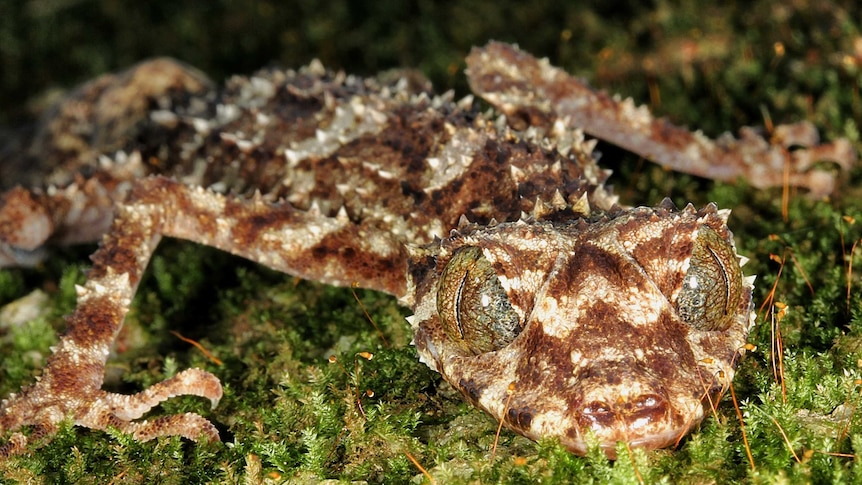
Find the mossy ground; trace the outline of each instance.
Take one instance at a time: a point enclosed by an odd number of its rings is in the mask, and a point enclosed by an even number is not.
[[[614,184],[627,204],[654,204],[669,195],[677,204],[714,202],[735,209],[731,221],[740,253],[752,258],[745,272],[757,275],[758,321],[750,340],[756,348],[743,362],[734,384],[745,433],[729,395],[710,418],[675,450],[621,452],[614,464],[595,451],[585,458],[572,456],[552,442],[534,443],[504,430],[494,450],[496,422],[463,402],[441,379],[416,360],[403,310],[388,298],[368,292],[336,289],[279,275],[212,250],[170,240],[160,248],[131,311],[107,380],[112,389],[130,393],[190,366],[202,366],[221,377],[227,392],[216,410],[197,398],[179,398],[164,404],[159,412],[197,411],[218,425],[225,444],[195,444],[176,438],[138,444],[124,436],[66,427],[50,442],[32,453],[0,463],[0,479],[7,482],[80,483],[313,483],[323,479],[394,483],[425,483],[411,456],[441,483],[593,483],[862,482],[862,247],[862,187],[859,169],[841,176],[841,185],[831,199],[814,201],[794,192],[783,216],[780,190],[755,190],[743,183],[719,184],[665,171],[605,145],[603,162],[615,169]],[[630,95],[680,124],[701,128],[712,135],[744,125],[811,120],[828,140],[845,135],[860,149],[862,41],[862,10],[852,2],[745,2],[705,6],[700,2],[598,2],[577,7],[550,2],[332,2],[325,9],[314,2],[208,2],[78,2],[1,0],[0,5],[0,95],[4,122],[17,122],[38,105],[36,94],[154,55],[173,55],[202,68],[216,79],[271,63],[294,67],[318,56],[325,64],[364,74],[396,66],[417,67],[439,86],[463,91],[462,60],[469,47],[492,39],[513,41],[610,91]],[[62,252],[35,270],[0,270],[0,305],[41,288],[50,298],[41,317],[0,335],[0,394],[7,395],[33,379],[74,302],[73,284],[82,281],[90,247]],[[224,363],[220,366],[170,333],[171,329],[195,340]],[[780,341],[782,351],[779,372],[774,348]],[[384,337],[365,319],[365,308]]]

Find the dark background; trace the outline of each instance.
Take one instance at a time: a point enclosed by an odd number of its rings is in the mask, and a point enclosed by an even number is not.
[[[52,99],[50,88],[67,87],[105,72],[119,69],[151,56],[173,56],[199,68],[218,81],[233,73],[247,73],[269,64],[295,68],[317,57],[327,66],[363,75],[394,67],[414,67],[426,74],[441,91],[452,87],[464,92],[463,59],[470,47],[493,39],[518,43],[524,49],[591,80],[597,86],[630,94],[679,120],[715,133],[763,119],[759,103],[766,103],[774,116],[799,116],[806,108],[788,98],[773,100],[769,88],[780,81],[784,90],[798,88],[815,97],[830,86],[817,68],[838,62],[823,52],[852,51],[853,23],[861,14],[854,2],[729,2],[720,6],[694,1],[664,2],[611,1],[561,2],[549,0],[441,1],[267,1],[245,2],[235,0],[130,2],[115,0],[1,0],[0,13],[0,124],[20,124]],[[677,103],[675,93],[685,91],[685,98]],[[704,124],[698,112],[712,114]],[[856,71],[846,73],[848,84]]]

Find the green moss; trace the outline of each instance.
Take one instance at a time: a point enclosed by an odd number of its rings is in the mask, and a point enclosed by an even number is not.
[[[713,416],[674,450],[627,453],[612,464],[596,448],[585,458],[575,457],[551,441],[534,443],[505,431],[496,439],[496,422],[471,406],[416,359],[403,311],[390,299],[368,292],[339,290],[278,275],[216,251],[180,243],[162,244],[142,285],[110,366],[109,388],[131,393],[192,365],[215,372],[225,382],[225,397],[214,411],[201,399],[183,398],[166,402],[158,412],[199,412],[216,422],[225,444],[194,444],[174,438],[139,444],[117,433],[97,433],[68,426],[36,452],[0,463],[0,479],[7,482],[162,483],[313,482],[322,479],[395,483],[425,483],[408,452],[441,483],[600,483],[861,482],[860,368],[862,364],[862,248],[862,193],[859,169],[845,175],[832,201],[811,201],[793,192],[785,220],[779,190],[755,190],[744,183],[718,184],[656,168],[612,147],[602,147],[605,163],[616,171],[613,182],[625,203],[652,204],[669,195],[677,204],[714,202],[735,209],[730,221],[740,252],[751,258],[745,272],[757,275],[756,302],[772,299],[788,306],[779,324],[783,348],[781,381],[774,374],[772,307],[762,309],[750,340],[757,348],[744,359],[734,384],[754,465],[752,469],[734,406],[726,395]],[[395,66],[416,66],[442,88],[466,89],[460,72],[466,50],[491,38],[513,41],[608,90],[632,96],[680,124],[701,128],[712,135],[744,125],[811,120],[828,139],[846,135],[859,149],[862,75],[857,47],[862,13],[853,2],[800,3],[750,2],[743,5],[708,5],[695,1],[566,5],[555,2],[379,2],[360,5],[355,2],[298,2],[288,10],[273,2],[211,2],[204,8],[188,2],[3,2],[0,6],[0,96],[6,121],[27,115],[22,99],[154,55],[175,55],[219,78],[270,63],[296,67],[314,57],[356,73],[369,73]],[[6,303],[40,287],[50,295],[50,310],[26,326],[3,330],[0,348],[3,395],[33,380],[74,302],[74,284],[82,281],[87,249],[60,254],[36,270],[0,270],[0,302]],[[170,329],[197,341],[224,362],[220,366],[172,335]],[[390,345],[365,319],[364,306]],[[373,352],[372,360],[357,357],[358,352]]]

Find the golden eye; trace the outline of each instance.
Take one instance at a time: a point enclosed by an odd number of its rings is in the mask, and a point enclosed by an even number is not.
[[[736,315],[742,291],[742,274],[734,248],[716,232],[707,226],[703,226],[698,229],[698,234],[694,244],[689,268],[683,279],[682,288],[678,297],[677,306],[680,317],[687,323],[698,330],[711,331],[722,331],[730,327]]]
[[[466,247],[456,250],[444,269],[439,280],[437,296],[437,308],[446,336],[460,346],[465,352],[476,355],[501,349],[509,344],[522,330],[519,316],[514,310],[491,264],[485,257],[481,249],[477,247]]]

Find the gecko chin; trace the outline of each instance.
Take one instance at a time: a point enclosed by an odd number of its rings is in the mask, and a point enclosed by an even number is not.
[[[597,442],[602,450],[609,459],[613,460],[617,459],[617,443],[622,442],[627,443],[629,448],[659,449],[669,447],[679,442],[684,435],[690,430],[690,426],[684,425],[677,427],[668,427],[668,423],[655,423],[649,433],[643,436],[632,438],[630,430],[615,428],[603,428],[597,431],[591,430],[593,437],[560,438],[561,444],[578,455],[586,455],[590,444]]]

